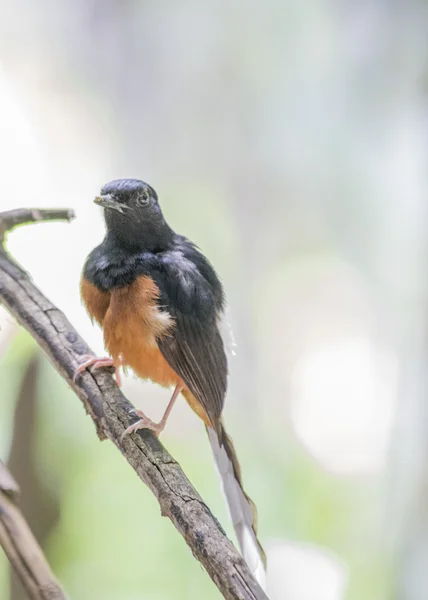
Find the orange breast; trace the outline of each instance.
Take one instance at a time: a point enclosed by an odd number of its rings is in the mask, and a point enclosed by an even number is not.
[[[170,367],[160,351],[156,341],[157,337],[170,334],[174,326],[174,320],[167,312],[160,309],[157,304],[159,290],[151,278],[143,276],[136,279],[131,285],[108,292],[102,292],[86,280],[82,278],[81,289],[82,298],[91,317],[103,327],[105,346],[111,356],[116,360],[121,354],[123,366],[129,366],[141,379],[149,379],[158,384],[167,387],[179,385],[184,385],[183,394],[191,407],[206,424],[210,425],[209,419],[201,404],[185,386],[178,374]]]
[[[113,358],[118,358],[121,354],[123,364],[132,368],[137,375],[144,379],[149,379],[163,386],[177,385],[181,380],[164,358],[157,345],[156,338],[169,333],[174,326],[174,322],[170,314],[158,308],[157,301],[160,292],[152,279],[146,275],[136,279],[131,285],[116,289],[111,292],[111,299],[103,321],[104,338],[106,347]]]
[[[91,319],[95,319],[101,326],[110,303],[110,293],[101,291],[82,276],[81,285],[81,295]]]

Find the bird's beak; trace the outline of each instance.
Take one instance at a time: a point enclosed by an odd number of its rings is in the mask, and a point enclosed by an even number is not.
[[[95,197],[94,203],[106,209],[113,209],[123,214],[124,214],[124,209],[127,208],[126,205],[120,203],[110,194],[106,194],[99,196]]]

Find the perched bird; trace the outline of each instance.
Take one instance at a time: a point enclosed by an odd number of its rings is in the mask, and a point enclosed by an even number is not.
[[[107,231],[104,240],[90,254],[85,262],[81,283],[81,294],[90,317],[101,325],[109,358],[86,357],[76,372],[76,376],[86,368],[113,365],[118,375],[118,366],[130,367],[140,377],[175,389],[161,422],[155,423],[138,410],[134,411],[141,419],[130,425],[124,433],[129,434],[141,428],[149,428],[157,435],[162,431],[175,401],[181,392],[199,417],[204,421],[222,482],[233,523],[244,558],[260,583],[264,584],[265,555],[257,537],[256,508],[243,489],[240,468],[232,442],[225,430],[221,416],[227,388],[228,364],[220,329],[225,303],[222,285],[213,267],[196,246],[183,236],[175,233],[165,221],[154,189],[142,181],[134,179],[123,179],[107,182],[94,202],[103,208]]]

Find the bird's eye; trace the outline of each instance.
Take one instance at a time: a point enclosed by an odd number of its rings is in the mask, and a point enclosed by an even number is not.
[[[150,198],[149,193],[145,190],[139,194],[137,201],[137,204],[140,206],[147,206],[147,205],[149,202]]]

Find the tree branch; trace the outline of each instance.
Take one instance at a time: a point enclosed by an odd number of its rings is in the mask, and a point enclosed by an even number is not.
[[[100,440],[107,438],[113,442],[142,480],[152,490],[160,505],[161,514],[168,517],[186,541],[196,559],[201,563],[226,599],[231,600],[267,600],[267,596],[260,587],[243,559],[226,536],[221,526],[184,474],[177,462],[172,458],[159,441],[149,430],[142,430],[121,440],[121,436],[130,423],[129,414],[132,406],[122,394],[107,369],[100,369],[92,373],[86,371],[73,383],[73,375],[81,360],[81,355],[94,354],[62,313],[32,284],[27,275],[16,266],[5,252],[0,252],[0,300],[10,312],[37,341],[60,374],[75,392],[93,420]],[[48,211],[30,210],[26,213],[29,221],[40,221],[45,213],[48,218],[61,218],[60,211]],[[10,220],[10,213],[0,213],[0,231],[6,231],[10,225],[16,226],[16,218]],[[70,212],[63,211],[62,218],[70,219]],[[19,224],[24,222],[22,217]]]
[[[6,211],[0,214],[0,240],[3,241],[5,233],[12,230],[18,226],[32,222],[51,221],[65,220],[70,221],[75,218],[74,210],[68,209],[13,209],[15,210]]]
[[[25,519],[16,504],[19,493],[19,487],[3,463],[0,460],[0,543],[29,595],[32,600],[66,600],[66,597],[54,576],[44,556]]]

